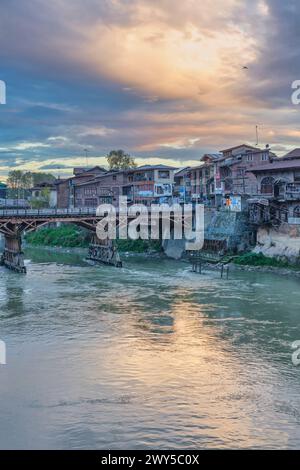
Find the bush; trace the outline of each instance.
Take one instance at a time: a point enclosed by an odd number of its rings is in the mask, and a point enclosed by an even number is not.
[[[34,246],[49,246],[56,247],[54,246],[67,247],[87,247],[89,244],[90,235],[87,231],[76,226],[71,224],[67,224],[59,227],[49,228],[43,228],[35,232],[28,233],[25,238],[28,243]]]
[[[119,251],[122,252],[129,252],[142,253],[152,251],[160,252],[162,249],[161,242],[159,241],[147,240],[140,240],[142,239],[134,240],[119,240],[121,239],[117,240],[117,246]]]
[[[260,266],[279,267],[284,268],[291,267],[291,264],[287,261],[282,260],[275,258],[266,256],[261,253],[254,253],[250,252],[240,256],[234,259],[234,263],[238,265]]]
[[[88,247],[91,239],[91,233],[72,224],[64,224],[59,227],[43,228],[35,232],[28,233],[25,238],[26,242],[34,246],[39,246],[62,247],[68,248],[77,247]],[[117,247],[120,252],[129,252],[142,253],[152,251],[160,252],[162,249],[160,241],[144,240],[139,239],[137,240],[117,240]]]

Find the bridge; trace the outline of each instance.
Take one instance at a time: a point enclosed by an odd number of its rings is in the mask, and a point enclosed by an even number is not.
[[[72,223],[85,228],[94,233],[93,239],[89,251],[89,259],[115,265],[120,266],[121,262],[112,242],[100,243],[96,235],[96,227],[101,218],[96,216],[96,208],[82,208],[80,209],[24,209],[0,210],[0,231],[4,236],[5,242],[4,251],[1,258],[1,264],[17,272],[26,273],[26,268],[24,262],[24,255],[22,249],[22,234],[34,231],[43,226],[53,223]]]
[[[71,223],[82,227],[93,233],[92,241],[89,247],[88,259],[93,261],[121,267],[122,265],[114,240],[101,240],[97,237],[96,232],[98,222],[102,220],[104,216],[97,215],[96,208],[43,209],[0,209],[0,231],[4,236],[5,242],[4,251],[0,260],[0,264],[5,266],[10,269],[20,273],[26,273],[26,268],[24,262],[24,254],[22,250],[22,235],[36,230],[43,226],[53,223]],[[148,228],[155,226],[158,230],[158,238],[164,238],[164,230],[162,222],[167,217],[158,211],[159,219],[154,221],[148,217],[146,224]],[[171,210],[167,215],[171,233],[178,222],[177,216]],[[135,219],[136,215],[127,215],[126,222],[122,221],[118,210],[116,210],[116,225],[121,227],[129,221]],[[188,224],[184,216],[184,212],[180,216],[179,223],[182,224],[182,234],[188,227],[191,229],[193,225],[192,219]],[[193,211],[192,217],[194,217],[196,211]]]

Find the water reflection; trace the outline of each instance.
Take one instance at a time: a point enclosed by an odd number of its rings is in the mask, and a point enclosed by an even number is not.
[[[87,266],[79,255],[65,263],[45,261],[41,253],[32,253],[27,277],[1,271],[0,286],[0,336],[4,335],[9,345],[9,365],[0,370],[0,448],[37,448],[219,448],[300,447],[300,418],[299,411],[300,371],[291,364],[291,342],[300,338],[298,306],[300,300],[299,281],[254,273],[232,273],[230,281],[221,280],[218,273],[211,272],[202,276],[192,273],[187,265],[171,261],[128,258],[123,269]]]

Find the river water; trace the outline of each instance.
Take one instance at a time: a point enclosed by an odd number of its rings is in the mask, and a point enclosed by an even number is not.
[[[291,359],[293,341],[300,339],[300,281],[268,274],[237,272],[231,273],[229,280],[221,280],[218,272],[207,272],[203,275],[192,273],[188,265],[180,262],[137,258],[126,258],[123,269],[88,266],[81,255],[58,254],[36,250],[25,253],[30,262],[27,276],[15,274],[0,268],[0,338],[7,344],[7,365],[0,366],[0,449],[154,449],[237,448],[300,448],[300,368],[293,365]]]

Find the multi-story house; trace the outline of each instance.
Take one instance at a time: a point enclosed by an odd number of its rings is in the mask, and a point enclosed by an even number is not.
[[[72,179],[61,184],[68,187],[71,185],[72,193],[72,198],[69,196],[69,201],[73,201],[73,207],[96,207],[100,204],[109,202],[117,206],[119,202],[119,196],[127,196],[128,203],[142,203],[149,206],[154,203],[163,202],[171,202],[173,195],[174,178],[175,168],[164,165],[147,165],[127,170],[112,171],[108,171],[93,177],[89,177],[85,179],[86,173],[80,174],[80,178]],[[67,198],[66,196],[63,203],[67,204]]]
[[[119,197],[123,192],[123,187],[126,182],[126,176],[124,171],[109,171],[104,174],[97,176],[93,179],[76,184],[74,188],[74,193],[75,207],[79,208],[82,207],[98,207],[98,205],[105,203],[111,203],[117,206],[119,201]]]
[[[215,171],[215,193],[220,196],[224,197],[230,195],[240,195],[251,196],[257,194],[257,181],[253,173],[252,174],[250,169],[268,164],[273,159],[277,156],[271,152],[268,146],[264,149],[244,144],[221,151],[222,157],[216,162]]]
[[[98,176],[105,174],[108,171],[101,167],[97,166],[93,168],[74,168],[73,173],[73,177],[65,179],[59,179],[56,181],[57,193],[57,208],[75,208],[75,188],[77,185],[91,180]]]
[[[199,160],[203,163],[201,165],[191,168],[191,199],[196,202],[202,202],[207,205],[214,205],[215,201],[215,182],[216,162],[218,162],[222,155],[218,154],[206,154]]]
[[[249,200],[250,204],[254,204],[257,209],[262,209],[256,211],[256,221],[260,222],[262,217],[270,217],[285,222],[300,224],[300,149],[295,149],[284,157],[274,159],[265,164],[254,167],[249,170],[256,177],[257,185],[257,197]]]
[[[191,200],[191,175],[192,167],[186,167],[174,173],[174,201],[181,203],[189,203]]]
[[[164,165],[146,165],[129,170],[126,172],[127,182],[123,189],[123,195],[127,195],[128,199],[133,202],[147,205],[149,206],[154,203],[171,203],[173,199],[174,177],[175,172],[177,169],[173,167]]]

